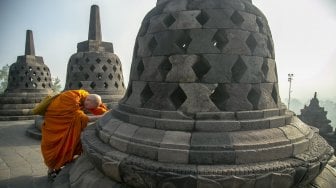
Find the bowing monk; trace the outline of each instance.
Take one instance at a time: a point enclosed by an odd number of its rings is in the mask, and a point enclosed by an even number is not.
[[[80,134],[87,125],[89,121],[94,121],[103,115],[107,110],[106,106],[102,102],[100,96],[95,94],[90,94],[84,90],[70,90],[62,93],[54,99],[49,105],[45,113],[44,122],[42,128],[42,134],[41,149],[44,161],[48,168],[48,175],[52,180],[65,164],[72,161],[76,155],[80,155],[82,151],[82,147],[80,141]],[[90,112],[95,116],[89,116],[84,112]]]

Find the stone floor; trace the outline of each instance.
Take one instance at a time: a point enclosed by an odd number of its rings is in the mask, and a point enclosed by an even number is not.
[[[43,162],[43,161],[40,149],[40,141],[29,137],[25,135],[26,129],[34,123],[33,120],[26,120],[22,121],[0,121],[0,188],[48,188],[52,186],[48,183],[46,175],[47,169]]]

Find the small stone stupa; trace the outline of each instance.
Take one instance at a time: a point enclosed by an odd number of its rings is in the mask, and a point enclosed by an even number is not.
[[[307,107],[306,104],[302,110],[301,109],[301,114],[298,116],[301,120],[307,124],[315,127],[319,129],[319,133],[328,141],[328,143],[336,149],[336,137],[335,132],[333,128],[330,124],[331,122],[327,117],[327,112],[324,108],[319,105],[319,101],[317,97],[317,93],[315,92],[314,96],[311,100],[309,105]]]
[[[91,6],[89,31],[88,36],[88,40],[77,44],[77,53],[73,54],[70,59],[68,64],[66,81],[65,90],[78,89],[84,89],[92,93],[99,94],[102,98],[103,102],[111,105],[115,104],[123,97],[125,90],[121,63],[118,57],[114,52],[112,43],[102,41],[101,27],[99,11],[99,7],[96,5]]]
[[[317,93],[315,92],[314,96],[315,97],[310,100],[310,104],[307,106],[305,105],[303,109],[301,111],[301,115],[298,116],[301,120],[307,124],[318,128],[321,135],[324,135],[333,132],[333,129],[331,125],[330,126],[331,121],[328,119],[327,118],[327,111],[322,107],[320,107],[318,98],[317,97]]]
[[[17,61],[11,65],[9,69],[8,80],[8,84],[7,88],[4,93],[0,97],[0,120],[16,120],[33,119],[34,117],[31,111],[35,106],[38,103],[46,96],[52,93],[52,82],[49,68],[45,65],[42,57],[35,55],[35,50],[34,45],[33,34],[31,30],[26,30],[26,38],[25,55],[17,57]]]
[[[332,156],[334,151],[321,136],[286,109],[279,98],[278,81],[272,37],[266,18],[253,4],[251,0],[158,0],[156,6],[145,16],[136,40],[128,89],[118,108],[109,112],[93,126],[88,127],[82,135],[84,155],[79,158],[70,170],[70,183],[72,188],[105,187],[161,188],[281,188],[304,187],[311,185],[318,188],[323,182],[323,188],[336,187],[336,175],[327,163]]]

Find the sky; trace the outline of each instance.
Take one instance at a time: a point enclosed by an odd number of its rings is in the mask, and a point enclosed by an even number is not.
[[[13,64],[16,60],[17,56],[24,55],[26,29],[33,30],[36,56],[43,56],[45,63],[51,71],[51,76],[60,78],[64,87],[67,66],[70,56],[76,52],[77,43],[88,40],[90,5],[97,4],[100,8],[100,13],[103,41],[112,42],[114,46],[114,50],[122,62],[126,86],[128,81],[134,44],[141,22],[147,12],[155,6],[157,0],[59,0],[55,1],[49,0],[0,0],[0,67]],[[306,101],[313,97],[316,90],[320,99],[330,99],[336,101],[336,0],[253,0],[253,3],[266,15],[273,36],[279,81],[280,96],[283,102],[288,98],[289,85],[288,80],[288,73],[294,74],[291,97]]]

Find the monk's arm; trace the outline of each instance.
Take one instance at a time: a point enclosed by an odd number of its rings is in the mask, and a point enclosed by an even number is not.
[[[89,120],[89,122],[91,122],[95,121],[103,116],[104,115],[97,115],[93,116],[88,116]]]

